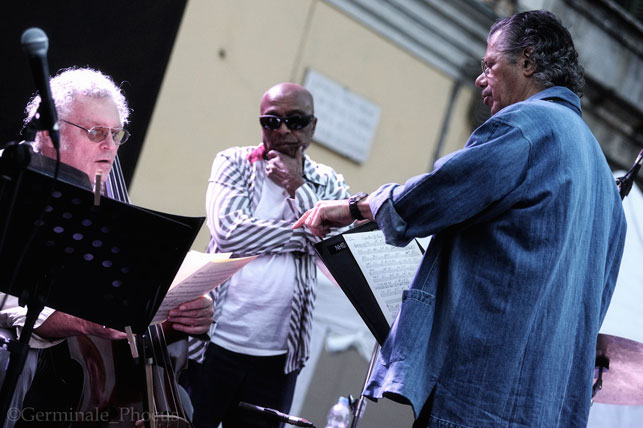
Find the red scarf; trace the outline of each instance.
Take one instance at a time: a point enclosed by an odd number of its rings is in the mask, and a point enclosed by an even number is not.
[[[265,147],[263,143],[256,148],[248,155],[247,160],[251,163],[253,163],[260,160],[264,158],[265,151]]]

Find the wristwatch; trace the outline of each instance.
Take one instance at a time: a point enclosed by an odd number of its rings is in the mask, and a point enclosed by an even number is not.
[[[357,204],[360,201],[368,196],[368,194],[363,192],[359,192],[349,197],[348,201],[349,209],[351,216],[354,220],[364,220],[365,218],[363,217]]]

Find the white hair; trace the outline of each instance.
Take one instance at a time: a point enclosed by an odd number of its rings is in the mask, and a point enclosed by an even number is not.
[[[127,124],[130,112],[125,97],[118,86],[114,82],[112,78],[95,69],[71,67],[60,71],[57,75],[50,79],[51,93],[58,116],[65,116],[70,112],[75,96],[82,95],[95,98],[103,98],[110,97],[116,105],[122,125]],[[40,105],[41,99],[40,95],[36,95],[31,98],[25,109],[26,116],[24,121],[25,125],[29,123],[35,115]],[[35,146],[39,146],[41,142],[37,140]]]

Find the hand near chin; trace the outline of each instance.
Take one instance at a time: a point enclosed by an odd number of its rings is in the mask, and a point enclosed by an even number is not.
[[[304,183],[303,176],[303,147],[299,146],[293,157],[275,150],[271,150],[267,153],[268,163],[266,170],[266,174],[273,182],[287,190],[290,197],[294,197],[296,190]]]

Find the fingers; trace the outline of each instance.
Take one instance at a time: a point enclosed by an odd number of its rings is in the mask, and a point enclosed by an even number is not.
[[[325,224],[324,219],[322,215],[322,207],[318,204],[312,211],[311,215],[307,218],[305,223],[313,235],[323,238],[329,233],[330,228]]]
[[[212,300],[204,295],[199,298],[186,302],[171,310],[170,311],[167,321],[171,323],[173,329],[189,334],[200,334],[208,332],[213,319],[214,311]]]
[[[307,211],[292,225],[293,229],[300,228],[305,225],[309,229],[312,234],[316,236],[323,237],[329,232],[329,228],[324,225],[319,214],[321,210],[321,207],[318,203],[314,208]]]
[[[103,339],[112,340],[122,340],[127,338],[126,333],[104,326],[98,324],[92,323],[93,325],[91,330],[89,334]]]
[[[204,320],[211,323],[214,313],[213,305],[209,305],[211,306],[198,309],[180,310],[171,310],[168,316],[168,321],[175,322],[180,322],[188,324],[193,324],[200,320]]]
[[[105,329],[109,331],[109,339],[112,340],[122,340],[127,339],[127,333],[112,329]]]
[[[295,158],[299,165],[302,161],[304,156],[304,148],[303,146],[299,146],[295,155]]]
[[[330,232],[331,228],[345,226],[351,224],[353,221],[348,205],[347,200],[335,200],[331,201],[319,201],[312,209],[308,211],[298,220],[293,225],[294,228],[303,226],[305,225],[313,235],[324,238]]]
[[[197,335],[202,334],[208,332],[212,323],[211,319],[196,319],[190,318],[180,319],[180,321],[171,321],[168,317],[168,320],[174,330],[178,331],[192,335]]]
[[[170,315],[167,320],[175,330],[190,334],[199,334],[208,332],[213,319],[213,312],[212,305],[210,305],[210,309],[206,308],[199,310],[182,311],[179,315],[174,316]]]
[[[312,211],[312,209],[307,211],[293,224],[292,228],[295,229],[300,228],[305,225],[304,224],[307,218],[308,218]]]
[[[315,207],[305,212],[292,226],[293,229],[299,228],[306,226],[313,235],[324,238],[330,231],[330,227],[326,225],[323,219],[322,214],[323,207],[322,203],[317,203]]]
[[[201,296],[188,302],[183,303],[176,308],[170,310],[170,315],[181,315],[186,313],[190,311],[197,311],[208,308],[212,307],[212,300],[205,296]]]
[[[322,235],[320,235],[320,228],[322,225],[317,223],[319,218],[318,212],[319,212],[317,205],[316,207],[312,209],[305,212],[292,226],[293,229],[301,228],[305,225],[315,236],[325,236],[328,232],[327,232]]]

